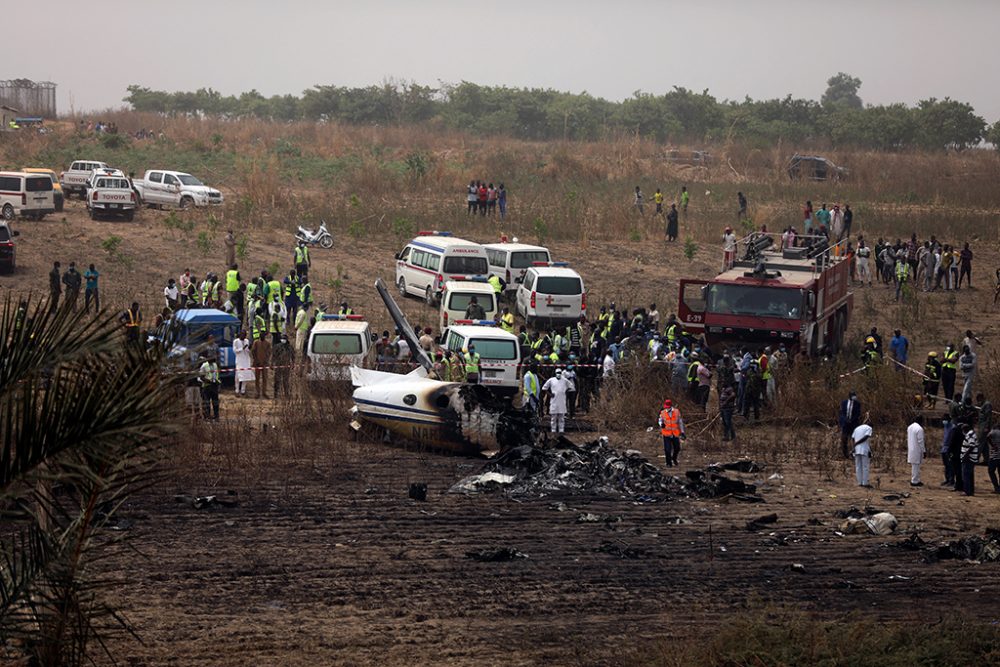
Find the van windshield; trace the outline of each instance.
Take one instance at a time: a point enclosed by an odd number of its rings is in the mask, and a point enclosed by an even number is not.
[[[318,333],[313,336],[311,351],[316,354],[335,355],[351,355],[360,354],[362,350],[361,335],[354,333]]]
[[[487,314],[495,311],[493,299],[493,295],[487,295],[480,293],[470,293],[452,292],[449,297],[447,309],[464,313],[469,305],[471,298],[476,297],[478,302]]]
[[[513,269],[522,269],[531,267],[534,262],[550,262],[549,254],[544,251],[519,251],[512,253],[510,264]]]
[[[39,176],[35,177],[26,178],[26,191],[31,192],[38,192],[51,191],[53,188],[51,179],[47,176]]]
[[[487,258],[481,257],[447,256],[444,261],[443,272],[450,274],[481,275],[489,274]]]
[[[801,319],[804,294],[798,289],[725,284],[714,284],[708,289],[707,310],[711,313],[741,315],[751,315],[789,319]]]
[[[475,346],[475,352],[480,355],[481,359],[498,360],[517,360],[517,347],[514,340],[485,339],[473,338],[470,343]]]
[[[206,342],[210,334],[216,337],[214,343],[222,347],[231,346],[235,337],[236,329],[236,325],[228,325],[207,323],[188,326],[187,343],[188,347],[199,345]]]
[[[574,277],[540,276],[537,281],[536,291],[543,294],[562,295],[580,295],[582,291],[581,279]]]

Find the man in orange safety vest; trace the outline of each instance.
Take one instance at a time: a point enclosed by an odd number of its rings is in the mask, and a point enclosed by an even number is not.
[[[667,467],[677,466],[681,440],[686,438],[685,428],[680,411],[673,407],[670,399],[666,399],[663,404],[663,408],[659,414],[659,424],[661,431]]]

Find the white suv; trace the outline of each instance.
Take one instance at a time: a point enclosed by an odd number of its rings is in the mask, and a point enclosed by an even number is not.
[[[549,325],[568,324],[579,320],[580,316],[586,314],[586,293],[582,277],[564,262],[550,262],[544,265],[536,265],[527,269],[516,294],[516,307],[528,325],[533,327],[539,322]]]

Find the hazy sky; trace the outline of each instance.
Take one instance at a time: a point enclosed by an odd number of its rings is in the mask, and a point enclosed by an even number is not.
[[[620,100],[639,89],[660,94],[675,85],[709,91],[719,98],[820,97],[828,77],[842,70],[862,79],[861,98],[867,103],[908,102],[933,96],[970,102],[989,123],[1000,119],[1000,92],[994,71],[1000,61],[1000,0],[654,0],[453,2],[449,0],[371,0],[364,2],[325,0],[105,0],[96,4],[77,0],[50,0],[40,4],[22,3],[4,15],[8,27],[24,17],[24,29],[4,30],[0,77],[56,81],[60,112],[118,107],[130,83],[166,90],[192,90],[207,86],[229,95],[255,88],[265,95],[299,93],[314,84],[369,85],[392,77],[429,85],[461,82],[554,88]]]

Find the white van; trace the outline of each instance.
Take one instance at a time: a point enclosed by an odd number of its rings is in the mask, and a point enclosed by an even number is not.
[[[518,369],[520,364],[520,347],[516,336],[493,326],[457,325],[448,329],[445,347],[457,353],[464,362],[463,352],[468,349],[469,345],[474,345],[475,351],[480,357],[480,384],[488,386],[500,394],[513,396],[519,389]]]
[[[0,172],[0,216],[5,220],[11,220],[17,215],[31,219],[40,220],[47,214],[55,212],[53,185],[50,177],[46,174],[19,172]]]
[[[401,296],[412,295],[424,298],[428,305],[438,304],[445,280],[471,275],[488,275],[489,267],[486,250],[479,244],[452,236],[449,232],[423,231],[396,255],[395,281]]]
[[[369,323],[360,315],[324,315],[321,321],[316,322],[309,334],[307,352],[310,363],[307,377],[308,381],[351,381],[350,366],[357,366],[363,368],[375,368],[375,350]]]
[[[485,244],[489,261],[490,271],[505,281],[506,285],[505,291],[514,292],[523,278],[526,270],[538,262],[548,263],[552,260],[549,251],[546,247],[515,243],[507,243]]]
[[[527,270],[516,294],[516,306],[518,311],[525,319],[528,326],[533,327],[538,321],[548,325],[569,324],[579,320],[580,316],[586,314],[586,292],[581,276],[564,262],[552,262],[543,266],[533,266]]]
[[[466,319],[466,310],[474,296],[485,312],[485,319],[491,322],[495,320],[498,312],[498,306],[494,289],[483,277],[475,280],[446,281],[441,298],[439,322],[439,331],[443,331],[453,322]]]

